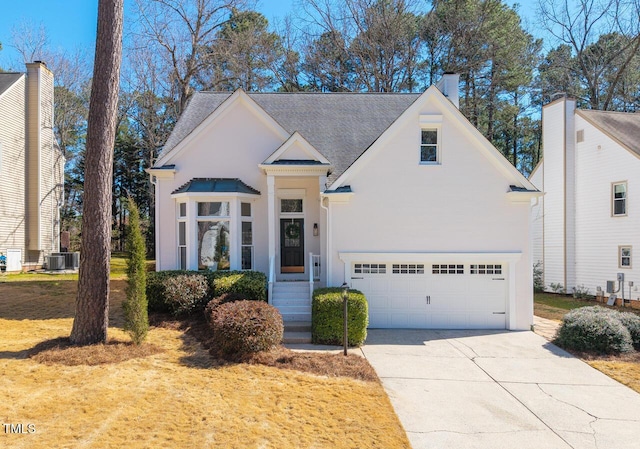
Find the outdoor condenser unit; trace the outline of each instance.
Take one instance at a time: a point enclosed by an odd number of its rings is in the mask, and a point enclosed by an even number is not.
[[[47,256],[47,266],[48,270],[54,271],[55,270],[64,270],[65,268],[65,260],[64,256],[54,255],[50,256]]]

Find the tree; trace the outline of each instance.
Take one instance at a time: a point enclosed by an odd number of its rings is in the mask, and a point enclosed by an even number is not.
[[[99,0],[95,59],[88,122],[85,165],[84,204],[83,210],[81,254],[79,280],[75,317],[70,337],[71,343],[83,345],[106,342],[108,325],[111,226],[111,198],[113,153],[118,107],[119,80],[122,52],[123,14],[123,0]]]
[[[11,46],[15,48],[22,58],[21,64],[41,60],[48,43],[46,29],[42,23],[37,26],[32,21],[22,20],[12,27],[11,32]]]
[[[634,62],[640,52],[640,2],[621,0],[577,0],[573,2],[552,0],[539,0],[539,17],[544,27],[560,44],[567,45],[571,50],[575,65],[574,69],[579,76],[584,94],[584,100],[592,109],[609,110],[614,109],[615,97],[620,91],[620,85],[624,83],[628,73],[635,67]]]
[[[146,294],[146,271],[145,264],[146,250],[140,224],[140,217],[138,209],[133,198],[129,197],[127,202],[129,214],[128,219],[126,246],[127,254],[127,276],[126,299],[123,303],[123,307],[125,322],[124,328],[130,335],[135,344],[140,345],[146,337],[149,325],[148,318],[148,308]]]

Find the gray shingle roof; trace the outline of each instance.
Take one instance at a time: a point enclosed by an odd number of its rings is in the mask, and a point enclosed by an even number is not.
[[[0,94],[2,94],[20,78],[24,74],[18,73],[0,73]]]
[[[640,156],[640,113],[629,113],[593,110],[578,110],[579,114],[609,136]]]
[[[329,177],[329,183],[342,174],[421,94],[373,93],[249,93],[248,95],[259,105],[291,135],[297,131],[312,145],[329,160],[334,167],[334,171]],[[194,95],[166,143],[163,154],[169,152],[185,138],[231,95],[231,93],[201,92]]]
[[[213,192],[220,193],[243,193],[260,195],[259,191],[249,186],[237,178],[194,178],[172,192],[172,194],[190,192],[205,192],[209,193]]]

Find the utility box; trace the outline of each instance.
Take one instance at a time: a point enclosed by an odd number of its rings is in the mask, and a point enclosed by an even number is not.
[[[615,289],[615,281],[606,281],[606,292],[609,293],[614,293]]]

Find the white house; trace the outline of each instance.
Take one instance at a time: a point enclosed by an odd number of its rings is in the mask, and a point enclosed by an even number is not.
[[[618,272],[624,274],[624,299],[638,299],[640,295],[637,285],[640,280],[640,263],[634,260],[634,251],[640,248],[640,114],[576,109],[575,100],[563,98],[544,106],[543,111],[543,160],[529,178],[545,195],[533,209],[534,259],[542,267],[545,290],[564,289],[570,293],[576,288],[596,295],[597,288],[606,289],[606,280],[617,281]],[[621,288],[616,296],[623,297]],[[629,280],[637,284],[630,287]],[[621,286],[616,282],[615,289]]]
[[[531,199],[540,193],[458,112],[458,75],[446,75],[442,84],[450,99],[433,86],[421,94],[341,93],[198,93],[193,97],[153,168],[149,169],[156,187],[156,269],[255,269],[269,274],[271,301],[280,308],[286,320],[309,319],[309,286],[340,286],[344,283],[363,292],[369,301],[370,327],[391,328],[486,328],[529,329],[532,322],[532,264],[529,229]],[[303,301],[293,301],[297,294]]]
[[[60,230],[59,208],[62,202],[64,157],[55,140],[53,129],[53,96],[54,92],[53,75],[42,62],[27,63],[27,73],[0,73],[0,181],[2,185],[0,189],[0,250],[7,258],[7,271],[17,271],[41,267],[45,256],[58,251]]]

